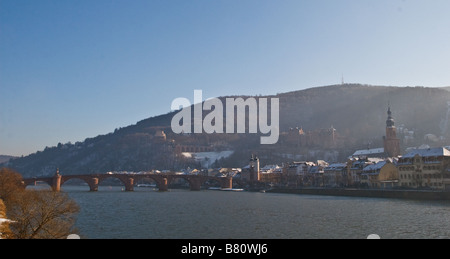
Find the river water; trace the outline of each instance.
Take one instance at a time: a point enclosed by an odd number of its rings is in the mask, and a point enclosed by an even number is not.
[[[121,187],[100,186],[99,192],[89,192],[88,187],[72,186],[63,186],[63,191],[67,192],[79,205],[81,209],[76,224],[83,238],[96,239],[264,239],[364,239],[373,233],[384,239],[407,238],[418,238],[429,239],[450,238],[450,201],[419,201],[395,199],[342,197],[250,192],[231,192],[211,190],[198,191],[180,190],[171,190],[167,192],[157,192],[150,188],[135,188],[135,192],[123,192]]]

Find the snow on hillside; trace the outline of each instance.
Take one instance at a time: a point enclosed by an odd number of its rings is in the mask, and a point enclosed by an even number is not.
[[[222,158],[226,158],[233,154],[234,151],[228,150],[229,151],[209,152],[200,152],[196,153],[188,152],[183,152],[182,155],[188,158],[194,158],[195,160],[196,161],[201,163],[202,167],[206,168],[210,168],[210,167],[215,161],[220,159]]]

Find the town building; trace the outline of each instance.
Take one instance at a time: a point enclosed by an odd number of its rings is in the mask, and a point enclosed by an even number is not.
[[[361,186],[365,186],[373,188],[380,188],[387,189],[394,188],[399,186],[399,172],[394,159],[387,159],[383,161],[368,165],[363,169],[360,177],[361,179]]]
[[[154,138],[156,142],[162,143],[166,141],[167,139],[167,137],[164,131],[160,130],[159,130],[154,134]]]
[[[324,186],[327,187],[342,187],[344,184],[346,178],[347,172],[347,164],[345,163],[333,163],[324,168]]]
[[[302,130],[304,129],[300,127],[294,128],[290,128],[288,132],[283,132],[280,137],[281,141],[280,142],[285,146],[298,148],[305,147],[330,148],[335,148],[337,145],[337,136],[336,129],[332,126],[329,128],[325,128],[308,131]]]
[[[275,165],[271,165],[269,166],[265,166],[265,168],[270,167],[272,168],[267,170],[263,168],[260,173],[260,182],[268,184],[274,184],[278,185],[284,182],[283,179],[283,169],[280,167]]]
[[[385,157],[386,153],[384,148],[367,148],[369,149],[364,149],[355,151],[350,158],[360,158],[377,157]]]
[[[286,183],[287,186],[294,187],[303,186],[304,179],[307,179],[308,173],[312,167],[316,165],[314,162],[305,161],[301,161],[299,162],[294,162],[286,164],[285,165],[283,169],[284,179]]]
[[[304,186],[319,187],[324,187],[325,183],[324,182],[324,166],[322,165],[315,165],[311,167],[308,173],[306,178],[303,179],[303,182]]]
[[[177,144],[175,147],[175,152],[180,153],[195,153],[208,152],[212,152],[214,151],[214,147],[210,145],[211,146],[199,145],[195,144],[189,145],[183,145]]]
[[[410,152],[399,158],[398,164],[400,186],[407,188],[428,188],[442,190],[450,190],[450,150],[440,146],[439,148],[417,149]]]

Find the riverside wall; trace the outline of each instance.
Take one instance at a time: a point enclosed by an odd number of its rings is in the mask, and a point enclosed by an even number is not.
[[[380,190],[358,189],[349,189],[315,188],[287,189],[280,188],[276,189],[266,190],[266,192],[275,193],[303,194],[310,195],[342,196],[355,197],[385,198],[409,199],[416,200],[450,200],[450,191],[433,191],[411,190]]]

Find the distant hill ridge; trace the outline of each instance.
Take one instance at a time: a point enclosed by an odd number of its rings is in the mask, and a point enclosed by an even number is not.
[[[353,139],[349,148],[365,148],[369,142],[373,147],[380,144],[385,131],[386,112],[389,102],[396,127],[404,124],[404,128],[413,129],[419,140],[426,134],[449,137],[449,130],[443,131],[448,108],[447,101],[450,101],[450,91],[446,88],[376,86],[356,84],[345,84],[318,87],[261,97],[277,97],[280,101],[280,131],[286,131],[294,127],[301,127],[306,130],[334,127],[340,136]],[[175,154],[177,145],[212,145],[219,150],[238,150],[242,152],[230,157],[228,164],[232,164],[236,167],[243,166],[248,162],[246,152],[259,151],[258,138],[251,134],[195,134],[188,136],[180,136],[171,132],[170,124],[175,111],[142,120],[133,125],[117,129],[113,132],[72,144],[61,144],[12,161],[4,165],[14,168],[26,176],[49,175],[58,167],[61,172],[69,174],[90,173],[125,170],[135,171],[157,169],[173,169],[197,166],[194,162],[181,158]],[[165,143],[157,142],[154,136],[157,131],[165,131],[167,138]]]
[[[11,159],[18,158],[14,156],[4,155],[0,155],[0,164],[3,163],[7,162]]]

